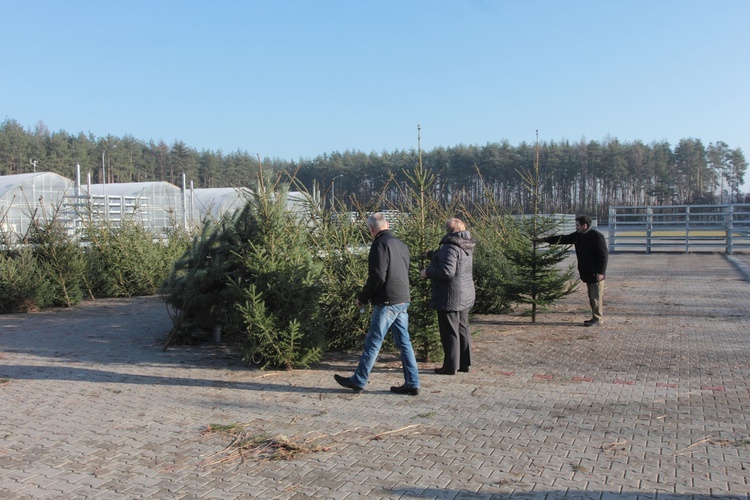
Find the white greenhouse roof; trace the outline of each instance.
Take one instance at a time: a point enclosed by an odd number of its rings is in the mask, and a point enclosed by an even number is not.
[[[251,191],[246,188],[243,187],[239,188],[200,188],[191,190],[195,207],[203,217],[209,215],[215,218],[234,210],[242,209],[249,199],[251,195]]]
[[[147,193],[152,193],[159,192],[179,194],[182,189],[170,183],[162,181],[156,181],[154,182],[141,182],[123,183],[101,184],[93,184],[88,186],[90,194],[100,195],[105,194],[109,196],[141,196]],[[81,188],[86,192],[86,185]]]
[[[74,182],[58,174],[50,172],[37,172],[35,173],[29,173],[0,176],[0,198],[14,189],[23,189],[27,186],[35,185],[47,187],[64,191],[70,188]]]
[[[311,205],[315,203],[312,197],[308,193],[297,191],[289,191],[287,194],[286,204],[289,211],[303,211],[309,209]]]

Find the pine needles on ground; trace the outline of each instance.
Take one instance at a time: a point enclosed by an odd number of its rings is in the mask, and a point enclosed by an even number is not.
[[[306,440],[294,440],[283,434],[272,436],[265,434],[254,435],[247,431],[240,424],[223,425],[211,424],[206,428],[205,433],[219,432],[228,434],[232,440],[228,446],[219,452],[210,455],[202,460],[201,464],[205,466],[248,461],[268,461],[293,460],[304,454],[323,452],[329,449]]]

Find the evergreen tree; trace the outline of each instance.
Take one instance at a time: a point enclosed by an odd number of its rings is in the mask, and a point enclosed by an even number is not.
[[[319,301],[322,285],[323,264],[316,255],[306,226],[287,210],[286,187],[277,182],[273,185],[265,180],[261,170],[253,197],[238,215],[224,220],[201,236],[176,266],[164,288],[168,300],[178,311],[175,321],[175,329],[183,324],[198,323],[200,327],[223,326],[229,337],[236,342],[244,360],[265,368],[289,369],[308,366],[320,358],[323,345],[322,333],[326,328]]]
[[[216,326],[234,322],[233,305],[239,298],[235,289],[228,286],[231,279],[237,275],[238,264],[233,257],[234,250],[239,247],[241,240],[237,227],[240,217],[237,217],[226,217],[216,222],[207,223],[200,234],[194,238],[192,243],[182,256],[175,262],[171,273],[162,285],[160,291],[165,297],[166,302],[174,308],[173,320],[174,324],[173,333],[186,333],[186,325],[193,325],[200,330],[209,330]]]
[[[48,296],[45,300],[49,306],[60,306],[71,307],[76,305],[83,299],[83,287],[86,270],[86,263],[82,247],[72,237],[58,217],[59,213],[59,208],[48,218],[40,216],[34,217],[24,242],[30,244],[34,249],[34,256],[41,273],[42,279],[48,282]]]
[[[175,261],[184,251],[188,241],[187,235],[180,230],[172,231],[166,244],[154,238],[154,234],[135,220],[122,220],[118,228],[108,224],[96,225],[87,228],[85,233],[88,243],[86,255],[88,288],[91,297],[125,297],[154,295],[168,276]]]
[[[513,275],[514,267],[506,258],[502,250],[508,245],[513,224],[513,217],[493,195],[494,185],[482,180],[484,195],[482,201],[474,206],[472,211],[466,211],[466,221],[477,243],[474,253],[473,266],[476,300],[472,312],[478,314],[506,314],[512,310],[513,300],[508,296],[506,288],[509,276]]]
[[[326,347],[330,349],[359,349],[369,326],[370,314],[362,314],[355,304],[355,298],[368,274],[368,257],[369,235],[365,234],[366,216],[364,210],[343,216],[317,204],[310,195],[308,201],[309,208],[303,217],[303,224],[310,228],[309,235],[313,250],[322,263],[321,294],[317,299],[320,306],[323,319],[327,326],[324,332]]]
[[[419,272],[429,264],[426,254],[428,250],[434,249],[442,236],[448,209],[438,204],[435,189],[436,176],[423,168],[420,144],[417,166],[410,170],[405,170],[404,174],[410,185],[408,200],[410,204],[408,211],[410,216],[403,221],[398,235],[410,249],[411,256],[410,275],[411,301],[409,311],[409,326],[416,357],[425,362],[435,359],[439,359],[442,354],[442,346],[440,342],[436,312],[430,309],[431,287],[429,280],[422,279]],[[421,132],[418,141],[421,141]]]
[[[320,359],[323,345],[322,332],[326,329],[319,303],[322,287],[323,264],[315,255],[311,247],[308,231],[287,208],[286,187],[265,182],[261,169],[253,200],[245,207],[245,217],[252,230],[245,233],[240,247],[234,251],[239,263],[238,276],[231,281],[241,297],[238,305],[239,323],[233,326],[243,335],[240,344],[244,359],[260,366],[287,369],[306,367]]]
[[[5,246],[0,253],[0,299],[0,314],[22,312],[28,312],[47,307],[50,294],[51,285],[45,278],[43,272],[34,256],[32,248],[27,246],[12,250]]]
[[[506,259],[515,265],[515,269],[506,286],[507,293],[516,302],[531,305],[531,322],[536,323],[538,308],[547,306],[576,290],[575,271],[575,264],[571,264],[566,270],[560,270],[560,264],[567,258],[568,247],[539,248],[536,241],[542,234],[555,232],[561,222],[553,215],[545,216],[540,213],[539,204],[541,184],[539,170],[538,148],[533,170],[521,171],[520,173],[532,202],[532,213],[527,216],[520,216],[512,219],[511,237],[502,251]]]

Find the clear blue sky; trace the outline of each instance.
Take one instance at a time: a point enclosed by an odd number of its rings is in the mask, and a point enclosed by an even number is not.
[[[31,131],[41,120],[50,131],[80,132],[174,143],[177,139],[196,149],[237,151],[290,160],[350,149],[368,153],[417,148],[417,123],[422,125],[422,149],[508,140],[512,145],[534,141],[537,129],[541,140],[602,140],[609,136],[628,142],[698,138],[706,145],[721,139],[750,158],[750,59],[750,0],[624,0],[620,1],[484,0],[0,0],[0,119],[14,119]]]

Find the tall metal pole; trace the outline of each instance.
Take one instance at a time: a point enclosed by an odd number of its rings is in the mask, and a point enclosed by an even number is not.
[[[108,218],[109,212],[109,205],[106,192],[106,183],[107,179],[106,178],[105,157],[106,149],[104,149],[102,153],[102,182],[103,188],[102,190],[104,206],[104,212],[105,222],[108,222],[109,216]]]
[[[32,179],[32,212],[35,213],[36,211],[37,202],[35,184],[36,176],[33,176]],[[32,159],[31,158],[30,162],[33,167],[33,172],[36,173],[37,161]]]
[[[332,201],[331,206],[332,210],[335,210],[335,179],[343,177],[343,174],[339,174],[332,179],[331,188],[331,195]]]
[[[181,176],[182,180],[182,191],[183,213],[183,226],[186,231],[188,230],[187,205],[187,201],[186,180],[186,174],[184,171]]]

